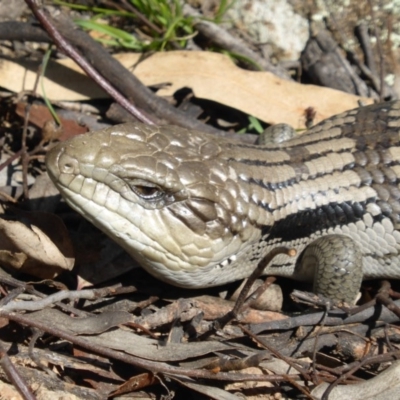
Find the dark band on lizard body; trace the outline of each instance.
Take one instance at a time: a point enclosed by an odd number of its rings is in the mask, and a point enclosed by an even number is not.
[[[141,124],[126,124],[78,137],[57,146],[49,152],[47,159],[49,174],[69,204],[119,243],[153,275],[172,284],[187,287],[215,286],[248,276],[262,256],[275,246],[284,245],[298,249],[299,258],[292,259],[284,255],[276,257],[265,273],[288,276],[300,280],[313,280],[315,263],[327,264],[328,272],[322,272],[322,277],[336,274],[337,282],[326,289],[315,285],[324,294],[331,296],[331,287],[343,286],[344,281],[354,288],[348,297],[348,287],[337,298],[350,299],[358,289],[361,273],[365,278],[382,277],[400,278],[400,188],[400,102],[391,102],[356,109],[331,118],[314,127],[307,133],[283,143],[264,146],[254,146],[172,126],[152,127]],[[354,267],[359,269],[352,284]]]

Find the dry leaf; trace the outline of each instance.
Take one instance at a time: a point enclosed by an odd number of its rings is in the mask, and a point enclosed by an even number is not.
[[[372,99],[363,98],[332,89],[311,85],[305,85],[292,81],[284,80],[268,72],[258,72],[245,70],[237,67],[228,57],[218,53],[174,51],[166,53],[156,53],[139,64],[134,70],[135,74],[147,85],[170,83],[170,86],[165,86],[157,93],[162,96],[169,96],[179,89],[186,87],[190,87],[197,97],[212,100],[240,110],[261,120],[272,124],[279,123],[287,123],[297,129],[304,128],[305,118],[305,110],[310,107],[314,108],[316,112],[315,123],[346,110],[358,107],[358,101],[362,100],[366,105],[372,103]],[[118,55],[118,59],[127,67],[134,64],[130,53]]]
[[[10,384],[8,384],[2,381],[0,381],[0,390],[1,396],[3,399],[22,400],[23,400],[23,398],[18,392],[14,386]]]
[[[153,373],[148,372],[137,375],[130,378],[125,382],[116,390],[109,394],[109,396],[116,397],[117,395],[121,396],[123,394],[128,393],[139,390],[152,385],[159,383],[159,380],[155,377]]]
[[[85,100],[93,98],[105,98],[105,92],[90,79],[80,71],[79,73],[71,67],[76,65],[70,60],[64,60],[69,62],[65,66],[50,59],[45,75],[44,84],[46,95],[51,101],[58,101],[62,100],[77,101]],[[24,59],[18,59],[11,61],[0,58],[0,86],[18,93],[24,90],[34,90],[38,69],[41,64],[40,61],[35,61]],[[40,88],[38,93],[43,95]]]
[[[47,140],[59,139],[61,141],[66,140],[76,135],[88,132],[88,128],[78,123],[78,121],[64,118],[59,115],[61,123],[61,127],[55,127],[54,131],[45,137],[45,129],[43,129],[43,138]],[[40,128],[44,128],[48,126],[49,123],[54,123],[53,118],[47,106],[34,104],[30,106],[29,119],[30,123]],[[16,106],[16,112],[21,118],[25,118],[26,110],[26,103],[19,102]]]
[[[315,123],[346,110],[358,107],[359,99],[365,104],[371,104],[373,99],[363,98],[332,89],[311,85],[305,85],[290,81],[283,80],[268,72],[249,71],[238,68],[227,56],[217,53],[189,51],[174,51],[170,52],[156,53],[140,62],[141,54],[131,53],[120,54],[115,56],[126,68],[133,70],[136,76],[146,85],[169,84],[158,91],[160,96],[169,96],[179,89],[186,87],[191,88],[197,97],[212,100],[233,107],[268,123],[288,123],[297,129],[304,128],[305,118],[305,110],[310,107],[316,110]],[[80,73],[80,69],[70,59],[49,63],[46,75],[45,84],[47,97],[54,101],[66,100],[75,101],[104,97],[104,92],[92,81]],[[26,60],[12,61],[1,60],[0,65],[0,86],[16,92],[33,88],[37,67],[34,63]]]
[[[50,213],[36,212],[31,213],[18,211],[18,220],[11,220],[0,217],[0,260],[3,265],[40,278],[45,279],[53,278],[62,271],[72,269],[74,264],[73,249],[66,229],[60,218]]]

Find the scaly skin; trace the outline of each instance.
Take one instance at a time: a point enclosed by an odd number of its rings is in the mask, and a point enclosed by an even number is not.
[[[249,145],[173,126],[153,127],[137,123],[120,125],[74,138],[58,145],[49,152],[46,161],[49,174],[68,204],[120,244],[151,274],[174,285],[191,288],[214,286],[249,276],[260,258],[278,244],[296,248],[299,256],[293,259],[283,255],[276,257],[264,273],[287,276],[300,280],[314,279],[315,261],[324,246],[336,248],[328,258],[328,271],[319,272],[320,279],[331,278],[332,269],[342,276],[339,286],[347,282],[358,291],[361,272],[365,278],[400,278],[399,188],[400,168],[400,102],[391,102],[353,110],[322,122],[307,133],[283,143],[264,146]],[[353,279],[347,265],[333,266],[341,258],[345,263],[353,256],[351,263],[359,267],[360,273]],[[331,295],[329,290],[321,289],[321,293]],[[344,250],[335,244],[346,243]]]

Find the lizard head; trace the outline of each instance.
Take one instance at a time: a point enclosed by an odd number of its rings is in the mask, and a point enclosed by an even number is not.
[[[254,227],[249,218],[241,189],[236,182],[235,172],[221,155],[228,148],[230,142],[202,133],[172,126],[155,127],[136,123],[119,125],[100,131],[79,136],[59,144],[50,150],[46,158],[48,173],[68,204],[122,246],[151,274],[174,285],[186,287],[204,287],[217,285],[234,280],[232,274],[238,273],[237,280],[246,275],[239,271],[228,268],[236,258],[247,251],[250,243],[257,241],[260,236],[260,230]]]

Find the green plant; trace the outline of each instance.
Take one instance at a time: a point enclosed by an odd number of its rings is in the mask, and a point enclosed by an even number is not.
[[[246,128],[244,128],[237,132],[238,133],[243,133],[255,131],[256,133],[261,134],[264,130],[264,129],[260,122],[256,117],[249,115],[248,116],[249,123]]]
[[[42,62],[40,76],[40,85],[42,92],[43,99],[57,125],[60,126],[61,122],[53,106],[48,98],[46,94],[44,83],[44,78],[47,68],[51,53],[51,47],[50,45],[44,56]]]
[[[184,48],[188,39],[192,37],[196,34],[193,24],[193,18],[189,16],[184,16],[182,7],[181,0],[129,0],[134,8],[134,12],[121,11],[100,7],[93,7],[73,4],[60,0],[54,0],[55,4],[66,6],[75,10],[92,12],[95,15],[89,20],[77,19],[76,23],[80,26],[85,29],[97,31],[105,34],[108,38],[98,39],[103,43],[110,46],[122,47],[139,51],[153,50],[156,51],[178,46]],[[142,33],[139,39],[131,33],[108,25],[107,22],[101,22],[100,19],[111,17],[112,16],[137,19],[141,21],[140,29]],[[221,22],[223,16],[235,0],[221,0],[215,15],[214,22]]]
[[[168,43],[173,41],[178,43],[182,48],[186,45],[187,36],[191,36],[195,33],[194,31],[192,17],[184,17],[182,7],[180,0],[130,0],[133,6],[154,25],[161,28],[161,32],[153,32],[159,44],[161,50],[165,49]],[[186,35],[183,37],[179,36],[181,35]]]
[[[109,25],[105,23],[99,22],[93,20],[75,20],[75,23],[84,29],[91,30],[106,34],[110,39],[102,39],[104,38],[97,39],[108,46],[121,47],[138,51],[142,51],[145,50],[145,44],[137,39],[135,36],[121,29],[116,28]]]
[[[218,23],[222,22],[222,19],[225,14],[228,10],[228,9],[232,7],[232,5],[237,1],[235,0],[220,0],[220,2],[217,10],[216,10],[213,22]]]
[[[83,11],[88,11],[102,15],[107,15],[111,16],[113,15],[131,17],[135,15],[133,14],[125,11],[121,11],[117,10],[104,8],[100,7],[95,7],[76,4],[69,3],[65,1],[59,0],[53,0],[54,4],[67,7],[71,9]]]

